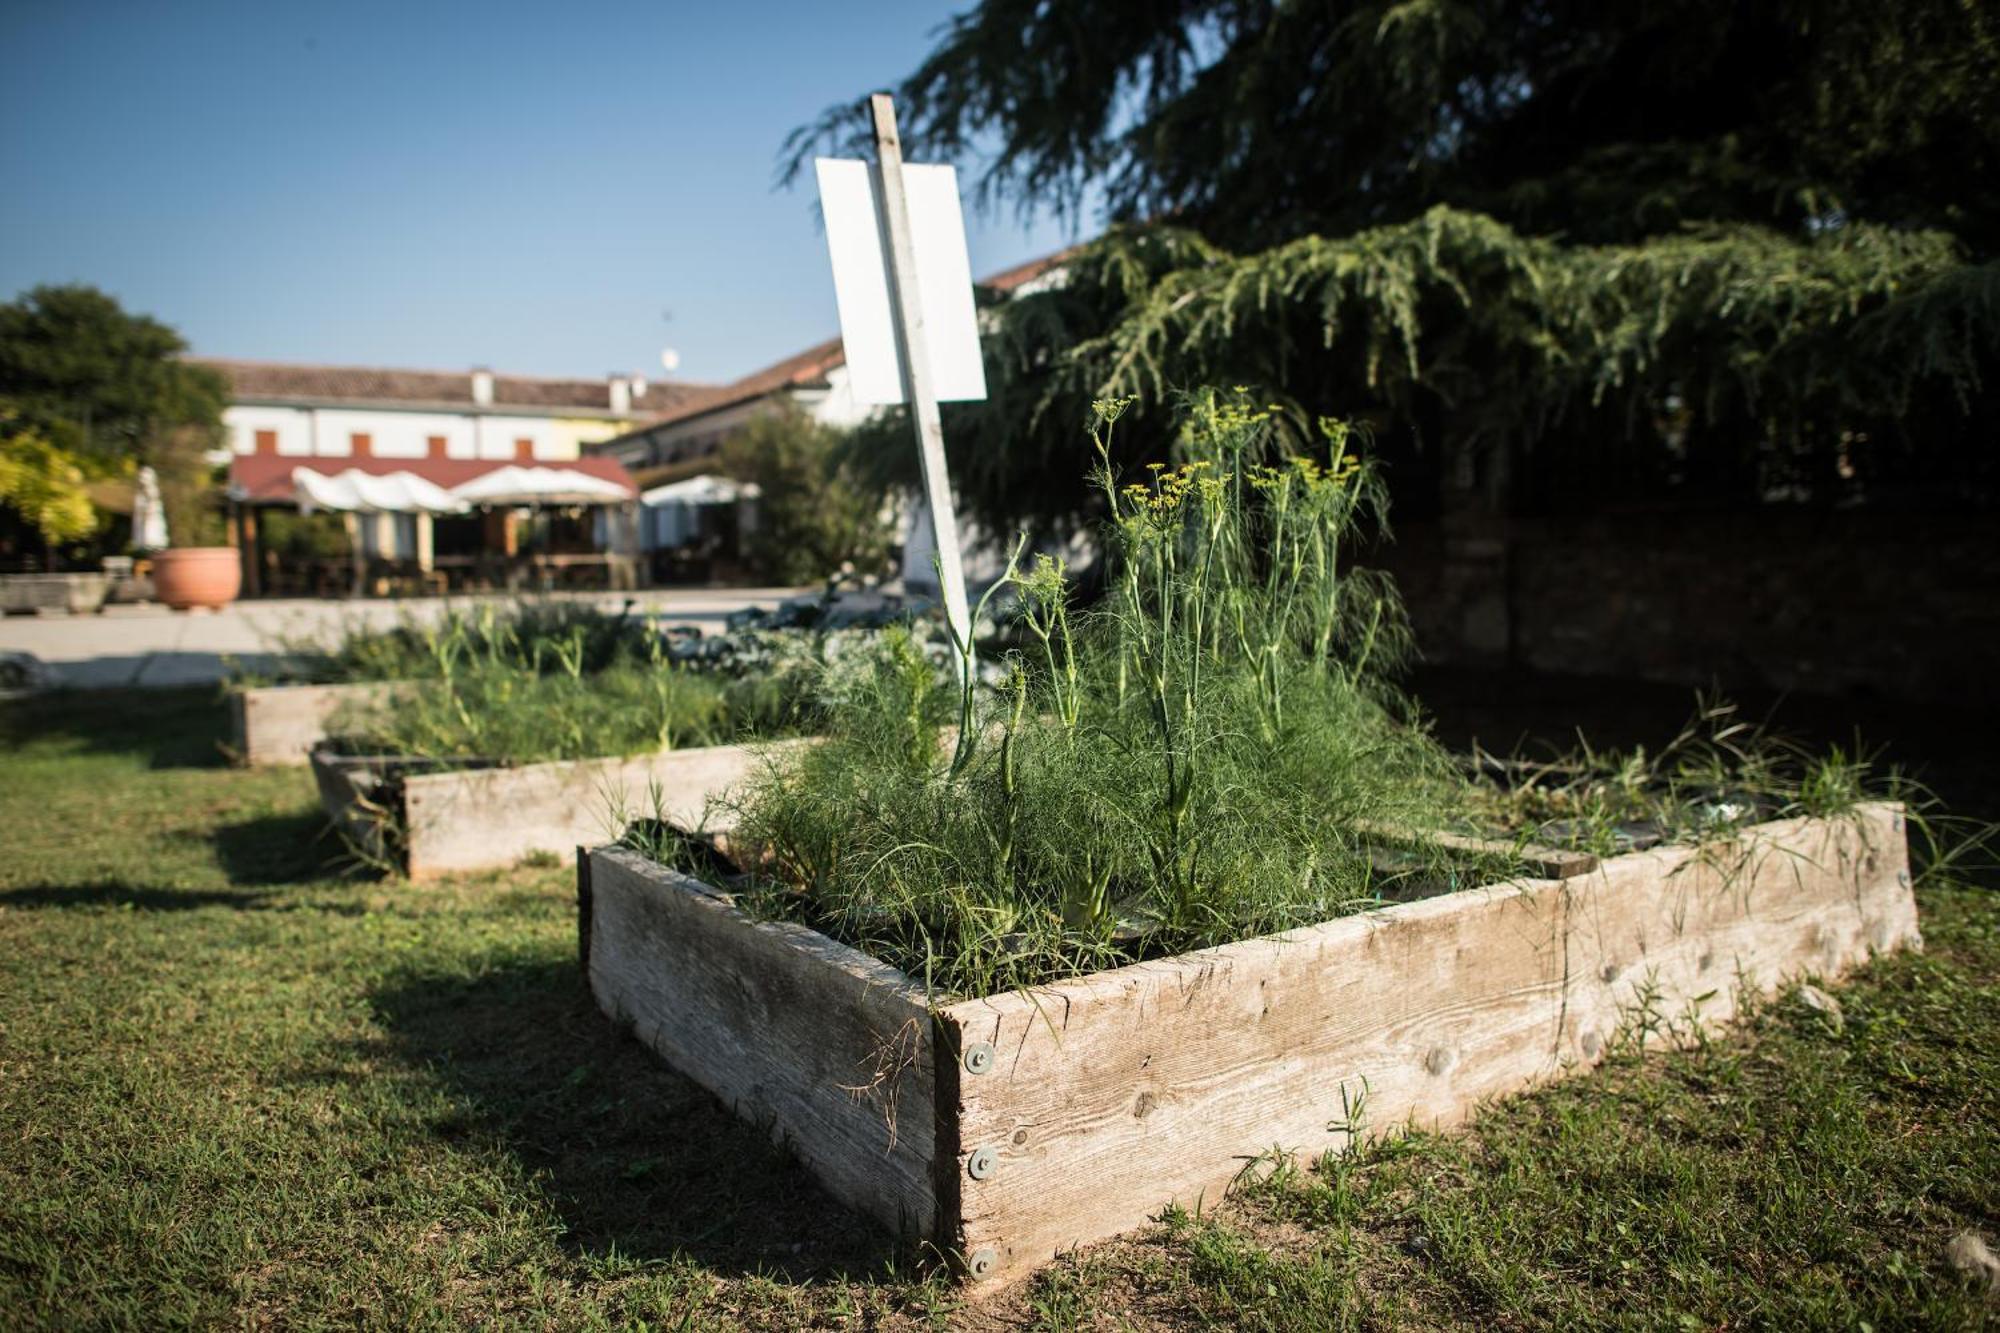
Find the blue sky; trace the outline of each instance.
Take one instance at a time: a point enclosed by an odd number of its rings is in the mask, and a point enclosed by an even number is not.
[[[791,191],[773,191],[775,153],[787,132],[831,104],[888,84],[919,63],[937,26],[969,0],[842,0],[838,3],[468,4],[297,4],[0,0],[0,297],[43,282],[87,281],[179,328],[198,353],[279,360],[587,375],[630,369],[658,376],[663,346],[681,353],[680,379],[729,380],[838,331],[833,292],[809,177]],[[974,273],[991,272],[1070,240],[1052,220],[1024,225],[1011,213],[969,218]]]

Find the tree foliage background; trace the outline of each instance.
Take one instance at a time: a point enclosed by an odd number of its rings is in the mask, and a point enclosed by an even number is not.
[[[894,534],[883,520],[883,493],[859,481],[844,461],[843,434],[790,405],[759,414],[724,442],[717,462],[728,476],[759,486],[756,527],[746,536],[747,555],[760,576],[778,584],[805,584],[824,579],[847,564],[866,574],[884,571]]]
[[[181,360],[186,344],[174,330],[150,317],[126,312],[115,299],[89,286],[39,286],[0,307],[0,447],[14,481],[6,500],[52,546],[89,536],[97,521],[81,522],[89,506],[82,489],[89,481],[130,478],[137,466],[149,464],[157,470],[171,538],[179,545],[198,544],[220,535],[206,454],[217,445],[228,388],[214,372]]]
[[[1212,382],[1249,384],[1287,404],[1298,422],[1332,411],[1370,422],[1405,507],[1439,491],[1524,507],[1648,490],[1735,501],[1991,503],[2000,329],[2000,17],[1973,0],[1780,0],[1751,7],[1717,0],[1377,0],[985,1],[944,28],[930,57],[895,89],[909,153],[984,165],[976,186],[984,203],[1108,218],[1110,229],[1069,256],[1060,285],[992,303],[989,402],[947,409],[954,475],[987,522],[1062,524],[1085,506],[1076,440],[1091,398]],[[865,148],[866,117],[844,104],[793,135],[785,165],[795,171],[813,151]],[[1157,406],[1124,436],[1135,460],[1173,452]]]

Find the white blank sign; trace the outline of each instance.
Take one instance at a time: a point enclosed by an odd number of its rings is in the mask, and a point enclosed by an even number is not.
[[[879,182],[874,168],[864,161],[820,158],[815,163],[834,277],[847,368],[854,399],[861,404],[891,404],[904,402],[903,373],[894,333],[894,315],[888,280],[887,235],[881,220]],[[952,165],[904,165],[903,173],[931,382],[939,401],[984,400],[986,392],[960,201]]]

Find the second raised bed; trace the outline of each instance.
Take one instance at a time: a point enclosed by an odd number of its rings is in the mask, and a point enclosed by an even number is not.
[[[312,752],[327,740],[334,720],[342,711],[372,707],[393,699],[398,691],[410,688],[409,683],[391,681],[236,688],[230,692],[231,746],[237,762],[252,766],[288,766],[308,764]]]
[[[797,742],[689,748],[639,756],[507,766],[476,760],[431,760],[408,756],[342,754],[323,748],[312,752],[311,764],[325,810],[336,827],[369,858],[394,866],[414,878],[508,866],[538,852],[569,856],[577,847],[605,841],[631,819],[659,817],[686,828],[699,825],[710,802],[756,771],[772,748]]]

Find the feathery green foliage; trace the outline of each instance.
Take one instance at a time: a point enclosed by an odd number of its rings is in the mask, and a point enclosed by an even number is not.
[[[1092,492],[1073,483],[1073,423],[1103,396],[1138,396],[1123,463],[1175,458],[1173,426],[1156,408],[1176,387],[1202,382],[1243,383],[1284,406],[1289,438],[1303,444],[1315,418],[1342,406],[1403,445],[1398,462],[1411,477],[1436,466],[1440,436],[1466,457],[1497,449],[1589,451],[1592,439],[1641,438],[1679,450],[1682,468],[1733,477],[1734,494],[1755,496],[1791,483],[1823,498],[1891,487],[1938,444],[1995,417],[1990,369],[2000,360],[2000,262],[1973,266],[1951,236],[1856,223],[1799,242],[1755,226],[1708,227],[1623,245],[1579,246],[1523,235],[1486,216],[1437,207],[1412,220],[1333,238],[1313,235],[1237,257],[1191,233],[1158,227],[1116,231],[1069,256],[1061,285],[999,303],[987,342],[991,403],[948,407],[946,447],[968,506],[992,526],[1066,527],[1099,510]],[[893,462],[906,453],[878,447],[885,421],[856,452]]]
[[[1019,636],[994,685],[963,688],[906,631],[892,631],[825,679],[827,737],[782,759],[736,800],[730,843],[750,868],[731,883],[751,911],[801,921],[882,958],[947,995],[984,994],[1315,922],[1389,901],[1492,882],[1519,870],[1526,843],[1610,854],[1663,841],[1704,842],[1776,816],[1838,816],[1872,794],[1908,799],[1939,864],[1980,850],[1990,833],[1957,828],[1896,773],[1877,780],[1863,752],[1812,755],[1706,701],[1687,730],[1657,754],[1581,752],[1538,764],[1458,763],[1439,748],[1391,681],[1410,644],[1401,604],[1389,580],[1346,563],[1351,545],[1384,520],[1382,480],[1349,423],[1322,419],[1313,453],[1293,452],[1274,407],[1210,390],[1182,398],[1175,465],[1120,472],[1114,434],[1131,401],[1100,400],[1091,439],[1113,565],[1105,595],[1089,609],[1075,604],[1064,567],[1043,555],[1024,570],[1017,552],[1002,581],[1017,595]],[[718,873],[714,857],[658,820],[633,826],[631,845],[702,875]]]
[[[771,719],[744,716],[732,707],[732,692],[725,683],[663,662],[659,667],[620,665],[591,676],[536,673],[512,664],[481,661],[418,684],[381,705],[347,705],[331,722],[346,747],[362,753],[487,760],[512,764],[631,755],[658,750],[725,743],[769,723]]]
[[[894,89],[906,150],[921,158],[982,162],[981,195],[1080,213],[1097,201],[1115,223],[1170,219],[1229,245],[1256,249],[1309,233],[1334,234],[1411,219],[1435,204],[1485,213],[1514,226],[1600,244],[1671,233],[1687,222],[1750,222],[1796,234],[1838,218],[1950,230],[1987,258],[2000,248],[2000,26],[1989,8],[1960,0],[1780,0],[1751,7],[1715,0],[1229,0],[982,1],[944,26],[927,59]],[[820,148],[851,152],[869,144],[865,111],[845,102],[793,134],[780,161],[792,175]]]
[[[528,604],[503,617],[486,608],[469,615],[451,611],[435,625],[405,625],[388,634],[351,634],[339,660],[359,679],[410,680],[412,685],[388,698],[344,706],[330,722],[347,747],[369,753],[524,763],[614,756],[727,742],[749,734],[776,734],[806,717],[800,693],[759,680],[727,680],[670,662],[664,643],[641,622],[562,603]]]
[[[734,840],[768,857],[746,894],[756,910],[805,920],[953,993],[978,993],[1325,919],[1398,893],[1457,886],[1501,867],[1458,863],[1418,838],[1417,855],[1391,871],[1377,867],[1355,830],[1368,821],[1441,829],[1465,787],[1446,755],[1413,723],[1386,675],[1407,644],[1394,588],[1341,562],[1342,538],[1379,518],[1380,484],[1343,425],[1328,421],[1319,458],[1279,457],[1269,413],[1234,395],[1193,397],[1183,422],[1188,463],[1124,484],[1112,468],[1112,428],[1125,403],[1101,403],[1094,446],[1120,560],[1115,593],[1098,609],[1074,606],[1062,566],[1044,558],[1007,576],[1021,598],[1024,646],[974,708],[906,633],[886,634],[871,659],[846,671],[825,741],[782,763],[741,802]]]
[[[405,615],[386,627],[360,622],[349,625],[334,639],[291,639],[282,642],[292,675],[318,682],[356,682],[419,679],[447,674],[459,663],[480,660],[499,661],[537,673],[565,671],[574,657],[588,676],[622,663],[650,662],[652,629],[628,607],[611,614],[587,603],[552,599],[519,599],[501,605],[445,606],[434,618]]]

